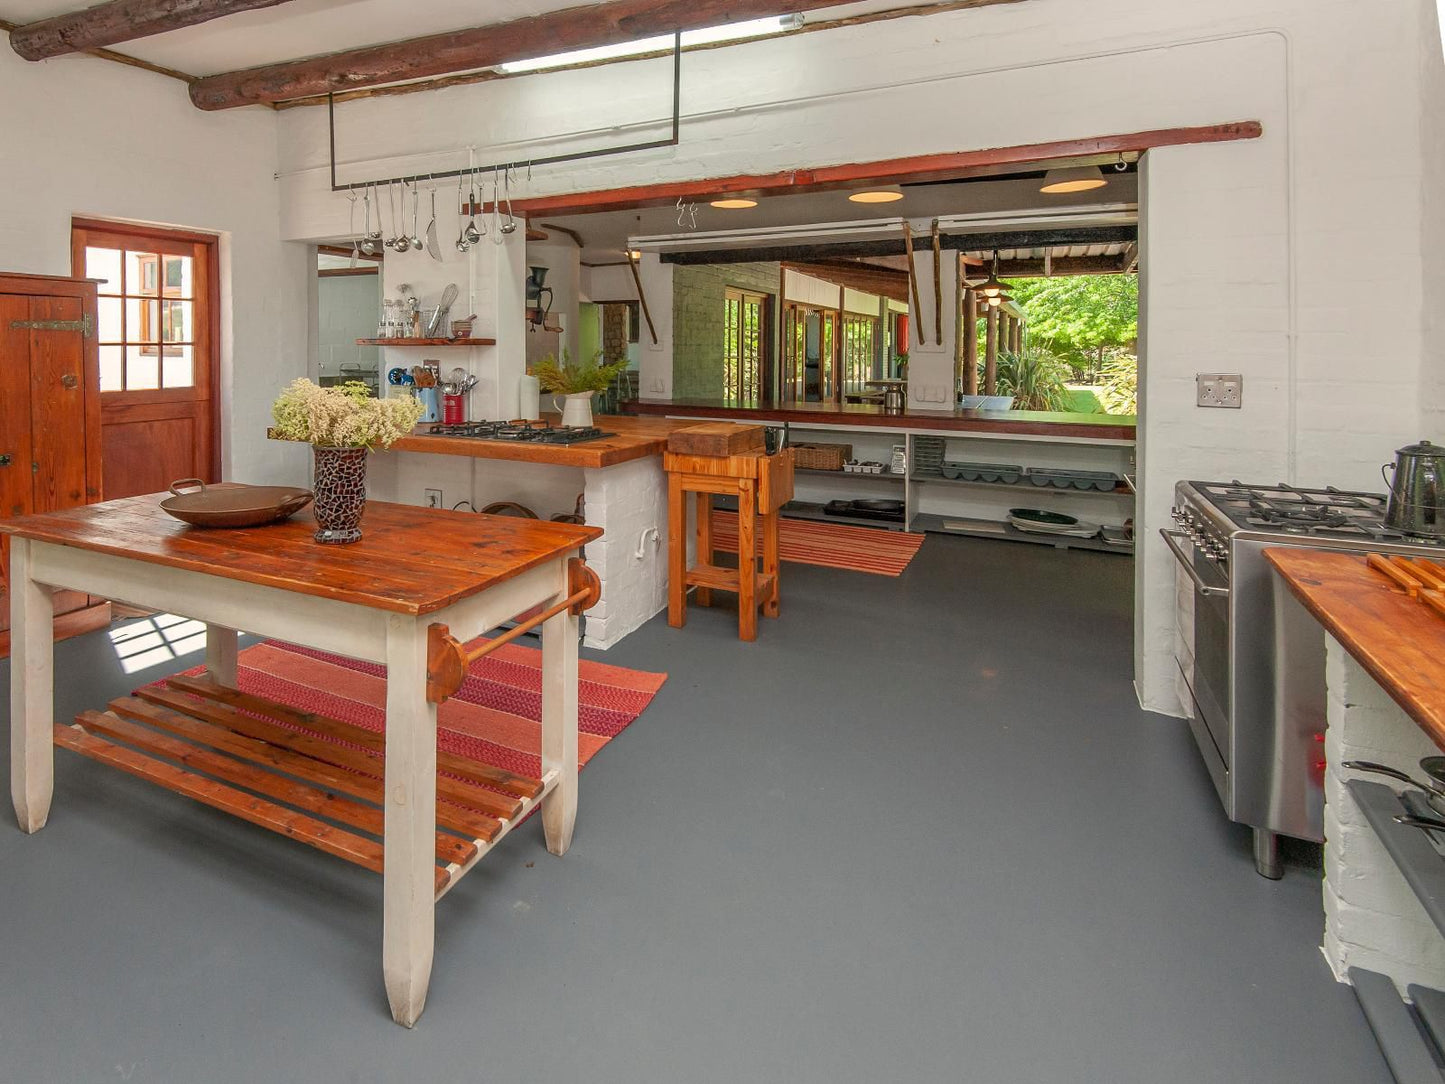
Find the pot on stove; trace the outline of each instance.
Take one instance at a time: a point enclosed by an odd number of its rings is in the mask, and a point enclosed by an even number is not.
[[[1423,439],[1418,443],[1397,450],[1395,464],[1382,466],[1382,474],[1389,488],[1389,497],[1385,517],[1386,526],[1402,531],[1406,535],[1445,539],[1445,447]],[[1393,470],[1393,478],[1384,472]]]

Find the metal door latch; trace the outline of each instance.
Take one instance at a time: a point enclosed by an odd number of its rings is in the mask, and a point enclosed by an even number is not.
[[[15,319],[10,322],[10,329],[17,330],[72,331],[79,331],[87,338],[93,334],[93,321],[90,314],[86,314],[79,320],[29,320]]]
[[[0,454],[0,467],[2,467],[11,465],[12,459],[11,454]]]

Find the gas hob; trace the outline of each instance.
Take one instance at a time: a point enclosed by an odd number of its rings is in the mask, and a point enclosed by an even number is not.
[[[556,445],[570,445],[604,438],[613,435],[596,427],[552,426],[542,422],[516,420],[512,421],[480,421],[455,424],[435,423],[420,435],[440,436],[465,439]]]
[[[1253,533],[1277,534],[1360,542],[1393,543],[1439,547],[1439,540],[1410,536],[1385,524],[1386,496],[1382,494],[1346,491],[1330,487],[1311,489],[1281,484],[1270,486],[1247,485],[1235,481],[1228,483],[1190,482],[1189,486],[1236,529]]]

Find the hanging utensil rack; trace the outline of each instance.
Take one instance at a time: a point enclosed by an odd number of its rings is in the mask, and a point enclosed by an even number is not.
[[[667,138],[638,142],[621,146],[596,148],[541,157],[503,161],[482,165],[471,165],[463,168],[341,183],[337,182],[336,126],[334,93],[327,93],[329,139],[329,161],[331,190],[335,192],[381,186],[439,180],[492,171],[507,171],[520,168],[542,166],[638,152],[678,145],[680,134],[680,74],[682,50],[681,33],[674,33],[673,64],[671,131]]]

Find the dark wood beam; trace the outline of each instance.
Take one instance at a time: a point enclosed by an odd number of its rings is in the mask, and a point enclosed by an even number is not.
[[[212,111],[431,77],[581,49],[641,40],[653,36],[722,25],[777,14],[781,6],[795,13],[836,5],[837,0],[688,0],[616,0],[606,3],[584,5],[504,22],[199,78],[189,91],[195,106]],[[978,0],[980,6],[1004,0]]]
[[[111,0],[88,8],[21,25],[11,32],[10,39],[13,50],[26,60],[37,61],[76,52],[86,52],[118,43],[151,36],[204,23],[235,13],[275,6],[290,0]]]
[[[1001,279],[1047,277],[1059,277],[1085,275],[1120,274],[1125,272],[1123,257],[1118,255],[1091,257],[1053,257],[1048,268],[1044,259],[1012,260],[1000,260],[998,274]]]
[[[1042,166],[1054,160],[1137,153],[1156,147],[1256,139],[1264,133],[1259,121],[1244,121],[1204,126],[1154,130],[1031,144],[948,152],[761,174],[734,175],[514,200],[515,211],[535,216],[559,216],[672,205],[679,199],[697,201],[735,194],[763,196],[846,189],[872,183],[913,183],[954,181],[993,171],[1000,165]]]

